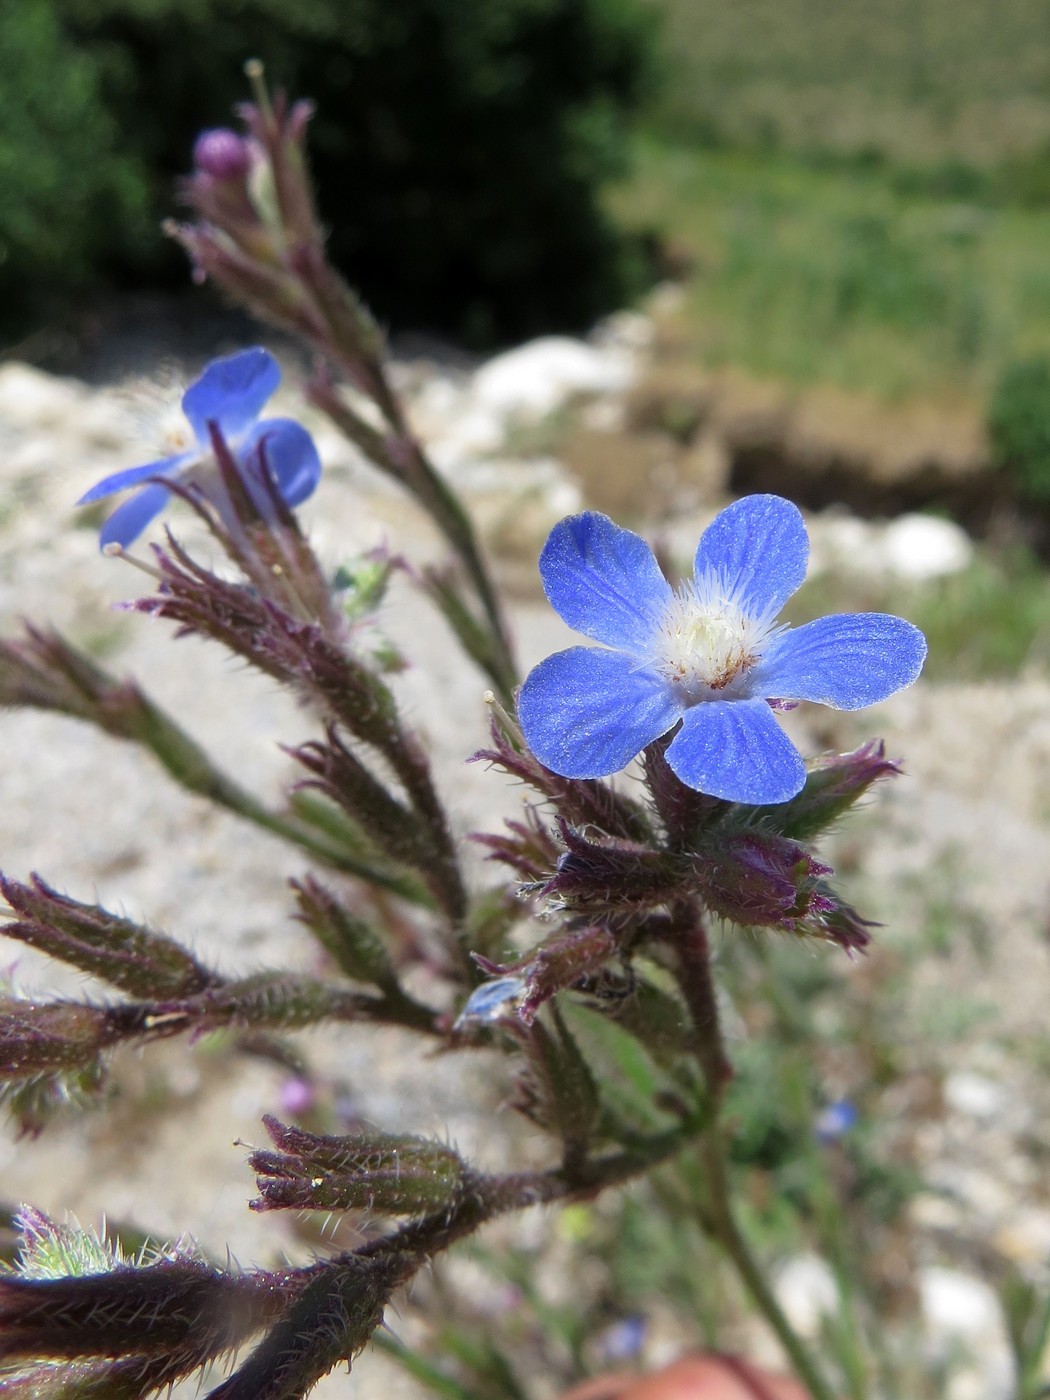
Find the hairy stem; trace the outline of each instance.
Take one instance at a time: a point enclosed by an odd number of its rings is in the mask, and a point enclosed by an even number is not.
[[[698,906],[684,902],[673,911],[673,946],[678,956],[678,980],[692,1020],[694,1053],[701,1068],[711,1101],[712,1119],[701,1141],[708,1193],[703,1225],[728,1258],[758,1310],[769,1323],[813,1400],[836,1400],[810,1352],[787,1319],[736,1220],[732,1206],[724,1133],[718,1116],[732,1072],[724,1047],[707,935]]]
[[[355,1251],[314,1266],[310,1279],[286,1316],[233,1375],[209,1395],[209,1400],[299,1400],[317,1381],[359,1350],[382,1320],[384,1305],[396,1287],[408,1281],[427,1261],[499,1215],[539,1204],[588,1198],[653,1168],[685,1145],[691,1134],[690,1126],[653,1137],[629,1150],[574,1167],[474,1179],[457,1203],[406,1225],[393,1234],[370,1242]]]

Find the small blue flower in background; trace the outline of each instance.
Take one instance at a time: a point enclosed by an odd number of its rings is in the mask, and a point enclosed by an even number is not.
[[[100,545],[128,546],[166,505],[171,494],[164,481],[198,487],[207,497],[213,494],[217,473],[208,425],[215,424],[237,462],[244,467],[260,449],[281,497],[290,508],[299,504],[313,492],[321,475],[321,462],[309,433],[294,420],[279,418],[260,420],[260,413],[279,385],[282,371],[270,352],[257,347],[210,362],[182,397],[181,407],[187,423],[173,437],[174,454],[107,476],[82,496],[77,504],[86,504],[129,487],[148,482],[108,518],[100,534]]]
[[[567,624],[602,646],[571,648],[548,657],[530,672],[519,695],[518,712],[525,738],[538,759],[552,771],[569,778],[599,778],[619,771],[649,744],[682,722],[666,751],[667,763],[687,786],[714,797],[754,804],[783,803],[801,790],[806,778],[803,760],[774,717],[774,708],[804,700],[852,711],[881,701],[918,678],[927,650],[921,631],[901,618],[879,613],[831,615],[793,629],[777,622],[781,608],[805,579],[809,542],[799,510],[773,494],[744,497],[720,513],[702,535],[695,556],[694,577],[673,591],[644,540],[598,513],[586,512],[563,520],[552,530],[540,557],[540,570],[548,600]]]
[[[604,1328],[597,1338],[597,1348],[604,1365],[620,1365],[635,1360],[640,1354],[644,1345],[648,1328],[646,1318],[639,1314],[631,1314],[621,1318]]]
[[[817,1115],[814,1121],[814,1132],[819,1141],[826,1144],[836,1141],[856,1126],[859,1116],[856,1107],[849,1100],[836,1100],[824,1106]]]

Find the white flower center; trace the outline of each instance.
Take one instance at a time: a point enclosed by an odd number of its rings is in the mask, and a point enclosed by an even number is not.
[[[771,639],[781,631],[771,610],[759,615],[746,610],[739,597],[716,571],[710,571],[681,585],[665,611],[653,639],[653,661],[683,702],[690,705],[706,700],[745,698],[748,672],[757,664]]]

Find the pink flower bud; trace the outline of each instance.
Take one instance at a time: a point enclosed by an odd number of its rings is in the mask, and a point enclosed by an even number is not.
[[[250,146],[245,138],[228,128],[205,129],[198,135],[193,148],[193,161],[195,169],[217,180],[243,180],[250,170],[252,161]]]

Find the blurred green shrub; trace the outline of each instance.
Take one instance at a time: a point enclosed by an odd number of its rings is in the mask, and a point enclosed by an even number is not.
[[[299,7],[280,0],[20,0],[0,7],[0,153],[7,175],[3,233],[9,276],[39,288],[60,268],[65,288],[113,268],[138,279],[185,275],[159,235],[143,235],[143,212],[154,220],[172,209],[171,180],[187,169],[193,137],[202,126],[229,124],[231,106],[247,95],[241,66],[247,56],[263,58],[271,84],[314,99],[318,109],[311,146],[336,257],[383,319],[447,331],[480,343],[583,324],[627,294],[639,267],[598,202],[601,183],[623,169],[628,121],[654,79],[654,13],[640,0],[317,0]]]
[[[993,452],[1000,465],[1013,474],[1022,493],[1030,502],[1044,506],[1050,504],[1050,359],[1040,356],[1010,362],[1002,371],[989,406],[988,423]]]
[[[131,148],[116,154],[117,127],[102,90],[102,73],[91,57],[77,51],[71,35],[61,24],[49,0],[21,0],[0,6],[0,315],[12,328],[39,306],[78,288],[111,258],[129,255],[144,225],[146,183],[137,152]]]

